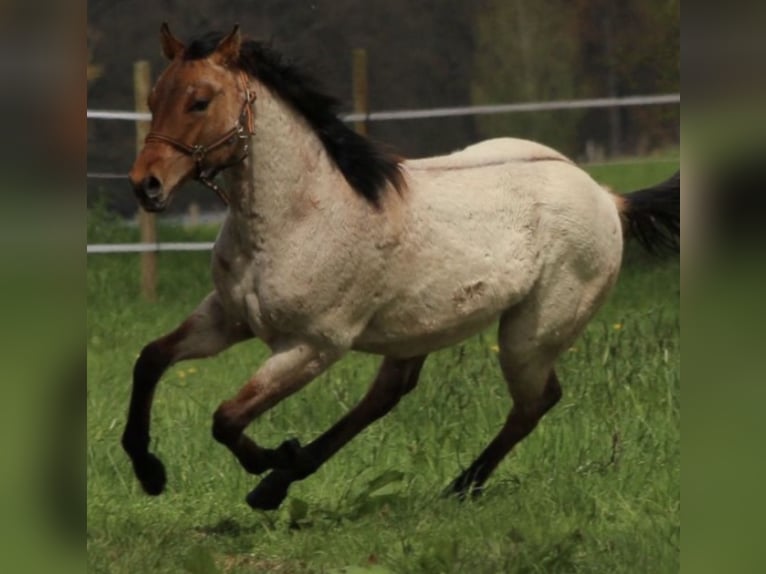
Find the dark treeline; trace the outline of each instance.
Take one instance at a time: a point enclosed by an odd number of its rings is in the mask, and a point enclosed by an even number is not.
[[[238,22],[245,34],[268,41],[319,78],[326,89],[350,105],[352,49],[365,48],[368,54],[370,110],[378,110],[664,93],[680,90],[680,0],[495,0],[227,0],[90,0],[88,17],[89,77],[89,109],[133,109],[132,64],[140,59],[150,60],[155,75],[165,65],[159,50],[158,34],[160,23],[166,19],[177,36],[186,39],[212,29],[225,31]],[[376,123],[369,125],[371,137],[387,142],[407,157],[449,152],[482,138],[510,135],[542,141],[580,160],[605,156],[642,154],[679,144],[679,106],[656,106],[615,110],[567,111]],[[126,122],[88,121],[88,171],[126,172],[135,154],[134,126]],[[100,188],[111,188],[112,205],[132,205],[126,182],[112,185],[89,180],[89,190],[94,196]]]

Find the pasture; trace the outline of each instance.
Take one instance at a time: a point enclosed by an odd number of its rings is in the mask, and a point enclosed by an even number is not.
[[[482,450],[504,421],[510,402],[496,359],[494,328],[456,347],[429,356],[418,387],[388,416],[374,424],[305,482],[295,484],[283,506],[274,513],[252,512],[243,499],[260,478],[247,475],[227,450],[209,435],[213,411],[222,400],[232,395],[267,355],[262,343],[246,342],[213,359],[182,363],[171,368],[159,385],[153,413],[153,448],[168,466],[168,489],[157,499],[144,495],[119,444],[128,402],[132,364],[144,344],[175,327],[210,289],[209,253],[164,253],[159,256],[159,302],[150,304],[139,300],[138,255],[89,256],[87,273],[88,423],[87,470],[89,572],[142,573],[464,572],[677,572],[680,565],[680,332],[678,258],[655,260],[630,247],[614,295],[558,365],[564,398],[498,468],[480,499],[463,503],[440,497],[441,491]],[[379,358],[354,353],[309,386],[257,420],[247,431],[262,444],[274,447],[290,436],[305,443],[325,430],[359,399],[373,377]],[[590,168],[597,180],[624,192],[660,181],[678,168],[676,159]],[[94,218],[89,223],[89,242],[135,241],[137,231]],[[163,227],[159,236],[165,240],[210,240],[216,230]]]

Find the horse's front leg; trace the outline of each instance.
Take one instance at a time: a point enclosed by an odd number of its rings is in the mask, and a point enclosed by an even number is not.
[[[146,345],[141,352],[134,366],[133,383],[127,420],[122,439],[122,445],[132,462],[135,473],[145,491],[151,495],[158,495],[164,490],[166,479],[165,469],[161,461],[149,451],[151,407],[156,386],[163,373],[172,365],[182,360],[209,357],[222,351],[236,343],[254,337],[245,324],[234,324],[226,318],[217,294],[211,292],[185,321],[172,332]]]
[[[341,349],[323,348],[300,341],[278,341],[272,345],[273,353],[235,397],[222,403],[214,413],[212,431],[213,437],[233,453],[246,471],[257,474],[272,468],[292,468],[302,452],[296,441],[287,441],[277,449],[263,449],[243,433],[244,429],[258,416],[304,386],[327,368],[344,353]]]
[[[406,359],[385,358],[369,391],[358,404],[326,432],[298,452],[292,465],[278,469],[266,476],[261,482],[247,497],[248,504],[254,508],[268,510],[277,508],[286,496],[290,484],[311,474],[360,432],[373,422],[383,416],[396,406],[402,397],[416,386],[421,368],[425,360],[425,355]]]

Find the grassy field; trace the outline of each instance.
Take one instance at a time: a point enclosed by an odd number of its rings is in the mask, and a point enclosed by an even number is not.
[[[629,247],[623,272],[614,294],[580,340],[562,357],[558,369],[565,396],[540,425],[498,468],[481,499],[464,503],[439,497],[441,490],[476,456],[500,427],[511,404],[496,361],[494,330],[428,358],[419,386],[387,417],[372,426],[305,482],[295,484],[282,508],[274,513],[252,512],[242,500],[256,483],[210,435],[211,414],[221,400],[233,394],[267,355],[263,344],[248,342],[214,359],[180,364],[170,369],[159,386],[154,408],[153,447],[168,467],[168,489],[161,498],[144,496],[119,445],[129,396],[131,367],[142,345],[173,328],[210,288],[208,253],[168,253],[160,255],[159,302],[153,305],[138,300],[138,255],[89,256],[88,263],[88,559],[90,572],[142,573],[357,572],[379,573],[614,572],[659,573],[678,572],[680,564],[680,358],[679,267],[677,259],[657,262]],[[248,433],[270,447],[293,435],[306,442],[326,429],[360,397],[373,375],[379,359],[355,353],[254,423]],[[678,167],[673,161],[592,168],[595,178],[623,191],[657,182]],[[89,226],[89,242],[129,240],[135,232],[93,219]],[[163,228],[164,239],[207,239],[213,231]]]

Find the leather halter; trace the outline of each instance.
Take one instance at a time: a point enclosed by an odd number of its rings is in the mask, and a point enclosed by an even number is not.
[[[145,143],[158,142],[170,145],[194,160],[196,168],[194,178],[215,192],[227,206],[229,202],[225,193],[212,179],[221,171],[242,162],[247,156],[249,149],[249,139],[254,133],[254,123],[253,110],[251,105],[256,99],[256,94],[248,89],[248,78],[244,72],[240,72],[240,76],[243,86],[245,98],[240,113],[234,126],[218,138],[206,145],[200,144],[189,145],[173,137],[153,131],[146,136]],[[223,146],[233,144],[237,142],[243,142],[242,154],[232,162],[218,167],[205,169],[204,162],[208,153]]]

